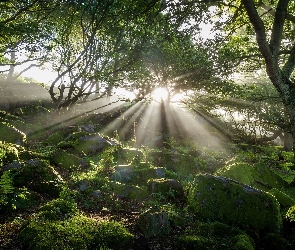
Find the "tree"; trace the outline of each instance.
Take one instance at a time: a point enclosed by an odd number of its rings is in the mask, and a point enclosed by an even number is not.
[[[51,49],[50,41],[52,36],[52,27],[54,24],[50,18],[51,14],[59,7],[59,3],[56,1],[48,1],[34,0],[32,1],[5,1],[0,3],[1,12],[0,21],[0,26],[2,33],[0,40],[0,66],[9,66],[7,82],[17,78],[22,72],[17,75],[14,75],[16,66],[28,62],[32,62],[32,64],[28,67],[39,66],[48,60],[47,54]]]

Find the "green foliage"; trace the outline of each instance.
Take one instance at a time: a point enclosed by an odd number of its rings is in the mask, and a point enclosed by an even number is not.
[[[6,164],[12,163],[14,161],[18,161],[19,159],[18,150],[16,146],[16,145],[8,143],[4,143],[0,141],[0,167],[1,167]]]
[[[5,171],[1,176],[0,181],[0,204],[1,206],[7,204],[7,194],[13,193],[14,189],[13,184],[13,179],[11,174],[9,171]]]
[[[291,206],[287,212],[286,217],[289,221],[294,222],[295,222],[295,206],[292,206],[292,208]]]
[[[39,218],[45,221],[54,221],[66,219],[70,217],[72,217],[78,213],[78,211],[77,204],[73,201],[65,200],[60,198],[51,201],[47,203],[39,208],[39,212],[37,215]]]

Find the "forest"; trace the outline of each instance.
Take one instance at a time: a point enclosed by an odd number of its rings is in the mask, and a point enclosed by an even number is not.
[[[248,250],[295,250],[295,13],[295,2],[291,0],[37,0],[0,0],[0,249],[6,250],[111,250],[169,250],[173,249]]]

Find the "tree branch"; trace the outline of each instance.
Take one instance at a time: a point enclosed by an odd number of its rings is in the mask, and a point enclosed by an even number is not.
[[[280,47],[281,41],[282,41],[284,22],[285,24],[285,19],[287,11],[288,4],[290,0],[279,0],[275,13],[274,23],[273,23],[271,39],[270,40],[270,48],[276,60],[278,61],[278,54]]]

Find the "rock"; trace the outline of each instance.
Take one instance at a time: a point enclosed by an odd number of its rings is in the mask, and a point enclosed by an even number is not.
[[[129,165],[118,165],[120,166],[115,167],[115,172],[110,176],[111,180],[123,183],[127,183],[132,181],[132,179],[134,171],[133,172],[133,167]]]
[[[146,238],[147,237],[151,237],[169,233],[171,230],[170,223],[168,217],[168,216],[165,212],[148,210],[140,215],[136,224],[138,228],[142,231]]]
[[[177,181],[173,179],[166,179],[162,178],[160,179],[150,179],[148,182],[148,191],[150,191],[152,193],[160,193],[166,197],[166,198],[173,199],[183,199],[184,197],[184,191],[182,185]]]
[[[94,198],[99,199],[103,198],[102,197],[102,194],[100,190],[95,190],[89,194]]]
[[[156,169],[155,167],[155,170],[157,178],[164,178],[166,175],[166,168],[161,167],[157,167]]]
[[[95,128],[94,124],[84,124],[82,125],[81,125],[79,129],[81,130],[79,131],[84,131],[86,132],[93,133],[95,132]]]
[[[2,168],[2,170],[5,171],[13,169],[18,169],[22,167],[22,164],[17,161],[14,162],[10,164],[6,165],[5,164]]]
[[[78,152],[88,155],[93,155],[109,147],[113,146],[117,146],[120,144],[116,141],[105,137],[97,133],[80,132],[76,132],[68,136],[65,140],[69,142]]]
[[[225,167],[217,172],[217,175],[222,176],[233,179],[237,181],[251,186],[262,190],[266,191],[272,188],[278,188],[287,187],[289,184],[267,166],[263,165],[252,165],[245,163],[235,163]]]
[[[87,179],[85,179],[80,181],[79,180],[78,185],[79,185],[78,190],[83,192],[84,191],[88,189],[89,188],[89,184]]]
[[[169,170],[171,170],[178,173],[182,175],[196,174],[199,173],[201,168],[197,158],[186,154],[181,154],[177,152],[171,151],[153,151],[149,152],[147,157],[149,161],[150,161],[156,166],[160,167],[164,166]]]
[[[224,177],[209,175],[198,175],[190,186],[188,197],[188,204],[191,210],[200,218],[206,220],[223,222],[249,231],[253,230],[259,233],[265,233],[278,232],[281,230],[282,222],[279,203],[273,196],[265,192]]]
[[[13,126],[5,122],[0,122],[0,141],[4,142],[13,143],[18,145],[22,145],[24,144],[26,140],[26,136],[24,133],[17,129]]]
[[[11,170],[14,175],[14,186],[21,188],[24,187],[28,188],[30,190],[43,194],[47,194],[53,197],[58,196],[61,190],[62,186],[62,180],[52,167],[46,162],[38,159],[33,159],[24,162],[20,168]]]
[[[137,186],[124,184],[123,183],[113,182],[114,183],[110,183],[110,185],[114,191],[114,194],[119,197],[122,198],[128,198],[141,200],[146,198],[148,196],[148,192],[143,188]]]

